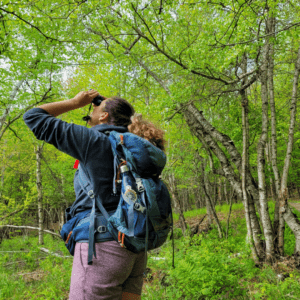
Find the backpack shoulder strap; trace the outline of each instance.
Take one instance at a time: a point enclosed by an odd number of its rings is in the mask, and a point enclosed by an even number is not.
[[[95,246],[95,238],[94,240],[95,232],[95,213],[96,203],[97,201],[97,206],[100,210],[104,217],[105,217],[107,221],[109,217],[109,215],[105,209],[99,196],[98,195],[95,197],[92,184],[91,183],[84,171],[80,166],[79,168],[78,177],[79,183],[82,188],[91,199],[93,203],[93,205],[92,210],[90,215],[89,236],[88,258],[88,264],[92,265],[93,253],[96,259],[96,255]]]

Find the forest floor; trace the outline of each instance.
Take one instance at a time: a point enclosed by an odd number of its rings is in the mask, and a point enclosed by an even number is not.
[[[295,292],[293,289],[294,283],[288,283],[296,273],[299,278],[300,274],[300,267],[291,254],[282,258],[272,266],[264,265],[253,267],[261,269],[261,276],[257,274],[251,278],[247,284],[249,290],[246,296],[234,296],[230,293],[225,296],[215,297],[185,298],[184,296],[181,298],[173,298],[176,299],[257,299],[269,300],[280,299],[300,299],[300,293]],[[144,279],[143,294],[148,296],[147,291],[155,289],[154,284],[158,284],[165,288],[169,286],[166,279],[168,278],[167,271],[165,272],[156,268],[151,269],[151,260],[147,267],[148,276]],[[199,225],[197,233],[206,235],[211,229],[208,225],[208,220],[205,213],[189,216],[187,211],[185,219],[190,231],[192,231]],[[231,210],[230,221],[232,227],[232,223],[241,223],[245,221],[244,209],[242,206],[238,209]],[[224,228],[226,227],[229,211],[218,211],[217,215]],[[296,198],[289,201],[290,206],[300,212],[300,199]],[[236,253],[231,253],[231,256],[242,259],[243,253],[239,253],[240,250],[237,246],[236,251],[232,250]],[[286,293],[285,294],[283,285],[290,285],[290,292]],[[174,228],[180,228],[179,220],[174,220]],[[246,279],[241,278],[240,283],[241,284],[245,283]],[[175,253],[175,266],[178,259]],[[299,285],[300,277],[296,282],[296,286]],[[290,240],[288,240],[286,244],[290,244]],[[246,264],[243,260],[240,264]],[[249,271],[251,272],[251,267],[249,267]],[[179,260],[183,258],[180,256]],[[187,273],[186,276],[190,277]],[[147,298],[148,299],[152,299],[151,297]]]
[[[197,233],[203,232],[207,232],[209,230],[208,227],[208,221],[207,216],[200,224],[198,223],[202,220],[205,215],[206,214],[199,214],[195,216],[186,217],[186,222],[191,229],[196,227],[199,224],[199,228]],[[230,219],[244,219],[245,215],[244,208],[241,208],[236,210],[232,210],[231,214]],[[295,198],[291,200],[289,200],[289,205],[294,208],[300,212],[300,199]],[[221,222],[227,222],[228,214],[228,212],[223,212],[221,211],[216,213],[218,217]],[[179,220],[175,220],[174,223],[174,228],[179,228],[180,226]]]
[[[191,229],[194,228],[199,224],[199,226],[198,232],[197,233],[203,232],[207,232],[209,230],[208,227],[208,220],[207,215],[206,217],[205,214],[200,214],[196,216],[186,217],[186,222]],[[241,219],[245,217],[244,214],[244,209],[242,208],[237,210],[233,210],[231,213],[230,219]],[[221,223],[222,222],[226,222],[228,217],[228,212],[217,212],[217,215]],[[174,225],[175,229],[180,227],[179,222],[179,220],[175,221],[174,220]],[[202,220],[204,216],[205,216],[205,218],[200,225],[199,222]]]
[[[190,228],[192,228],[196,226],[201,220],[204,216],[204,214],[200,214],[196,216],[186,217],[186,221]],[[245,218],[245,215],[244,208],[241,208],[237,210],[233,210],[231,213],[230,220],[231,218],[236,219],[240,219]],[[293,207],[299,211],[300,213],[300,199],[294,198],[295,199],[289,200],[289,205]],[[197,232],[207,231],[208,229],[208,221],[207,216],[200,225],[199,227],[199,231]],[[220,221],[227,221],[228,216],[228,212],[224,212],[220,211],[222,212],[217,212],[217,215]],[[179,225],[179,220],[175,220],[177,221],[174,221],[174,227],[177,228],[181,225]]]
[[[150,251],[148,255],[148,265],[144,280],[142,299],[149,300],[172,299],[188,300],[193,299],[228,299],[237,300],[260,299],[265,300],[300,299],[300,268],[295,262],[292,255],[294,244],[293,235],[287,227],[285,235],[286,239],[285,250],[287,255],[272,266],[264,265],[258,266],[254,264],[249,249],[245,243],[246,231],[243,204],[234,204],[231,214],[228,238],[219,239],[215,225],[208,229],[207,216],[201,223],[197,233],[192,238],[190,234],[203,218],[206,213],[205,209],[193,210],[184,213],[190,233],[183,237],[178,221],[178,216],[174,214],[175,258],[175,270],[172,266],[172,241],[168,239],[163,247]],[[17,236],[9,240],[4,240],[0,246],[0,299],[20,299],[24,300],[39,299],[55,299],[68,300],[70,278],[72,266],[72,259],[63,243],[46,234],[44,247],[61,256],[57,257],[41,251],[36,233],[32,232],[29,236]],[[217,214],[222,224],[223,230],[226,231],[226,227],[229,209],[228,205],[216,206]],[[290,204],[300,211],[300,205],[295,198]],[[270,215],[275,207],[271,202],[270,207]]]

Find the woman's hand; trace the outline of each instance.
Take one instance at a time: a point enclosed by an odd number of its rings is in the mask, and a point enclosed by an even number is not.
[[[78,108],[81,107],[83,107],[91,103],[94,98],[99,95],[100,95],[98,92],[92,89],[87,91],[82,91],[78,93],[75,97],[71,99]]]
[[[71,110],[77,109],[85,106],[91,103],[94,98],[100,94],[96,91],[94,90],[91,90],[87,91],[83,91],[78,93],[74,98],[67,100],[56,102],[44,104],[38,107],[43,109],[49,113],[50,114],[56,117]]]

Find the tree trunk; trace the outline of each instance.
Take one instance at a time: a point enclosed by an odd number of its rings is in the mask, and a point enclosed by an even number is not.
[[[238,166],[240,164],[236,161],[241,157],[234,145],[233,141],[231,141],[229,137],[217,131],[204,117],[202,113],[198,111],[194,104],[191,103],[185,106],[182,106],[184,117],[191,131],[199,140],[203,144],[204,148],[209,147],[207,151],[211,151],[215,154],[219,161],[222,169],[220,170],[215,170],[218,174],[226,177],[239,199],[243,198],[242,194],[241,183],[230,163],[226,155],[218,145],[215,140],[218,140],[227,150],[232,160],[233,158]],[[257,197],[257,191],[254,185],[254,180],[249,172],[246,176],[247,191],[250,193],[249,202],[249,210],[251,221],[253,236],[255,243],[257,249],[261,249],[263,251],[260,238],[261,234],[260,224],[259,224],[253,200]]]
[[[1,172],[1,176],[0,193],[0,202],[2,199],[2,195],[4,187],[4,177],[6,166],[3,162],[5,161],[5,149],[6,151],[5,147],[7,144],[7,140],[5,140],[3,149],[2,156],[3,157],[2,160]]]
[[[274,45],[270,43],[269,45],[268,66],[268,74],[269,96],[270,101],[271,121],[271,138],[270,145],[271,163],[274,176],[274,184],[275,188],[274,193],[275,206],[273,227],[274,237],[274,246],[278,251],[281,255],[283,255],[284,231],[284,222],[283,217],[279,215],[279,201],[280,179],[279,172],[277,164],[277,143],[276,120],[276,115],[274,85],[273,77],[274,63]],[[270,30],[268,31],[275,32],[275,18],[271,17],[269,20],[269,24]]]
[[[214,176],[213,190],[214,192],[214,206],[216,206],[218,201],[218,185],[216,176]]]
[[[195,205],[196,209],[200,209],[201,207],[201,200],[200,189],[197,187],[195,190],[195,194],[194,192],[195,198]]]
[[[222,180],[220,176],[218,186],[218,200],[220,207],[222,204]]]
[[[286,155],[284,163],[279,196],[280,198],[280,215],[282,215],[285,221],[293,232],[296,240],[294,254],[298,256],[300,255],[300,225],[298,219],[293,215],[291,210],[288,205],[287,200],[287,184],[288,174],[290,163],[293,146],[294,135],[294,131],[296,119],[297,105],[297,93],[299,76],[300,68],[300,47],[299,47],[296,61],[295,65],[295,69],[293,83],[292,97],[290,109],[290,116],[289,135]],[[282,247],[281,251],[283,251],[283,246],[285,245],[280,244],[280,247]]]
[[[209,189],[207,176],[201,167],[202,170],[200,180],[202,188],[203,193],[204,195],[205,205],[207,213],[207,222],[208,226],[211,226],[213,222],[213,217],[212,206],[210,202],[210,198],[206,195],[209,195]],[[201,165],[202,167],[202,162]]]
[[[263,49],[262,63],[260,67],[261,92],[262,110],[262,126],[261,135],[257,147],[257,167],[258,177],[259,199],[260,204],[261,208],[261,221],[263,229],[266,247],[266,262],[272,262],[274,258],[274,240],[272,226],[269,214],[268,203],[266,193],[265,170],[265,165],[264,148],[265,150],[268,134],[268,88],[267,84],[268,80],[268,75],[267,70],[269,51],[269,41],[267,37]],[[266,33],[269,34],[269,19],[267,19],[266,24]]]
[[[189,212],[191,209],[192,211],[192,204],[190,198],[190,193],[188,187],[186,190],[186,196],[188,207]]]
[[[232,207],[232,197],[230,200],[229,206],[230,204],[229,211],[227,219],[227,223],[226,228],[225,238],[228,239],[229,226],[231,213]]]
[[[183,209],[181,201],[180,201],[178,192],[176,184],[176,180],[174,175],[173,173],[169,175],[169,180],[170,184],[171,194],[178,211],[179,211],[179,216],[180,226],[184,236],[187,228],[187,226],[183,212]]]
[[[247,182],[246,181],[246,175],[249,168],[249,132],[248,109],[248,98],[245,90],[240,90],[241,98],[242,112],[243,146],[242,162],[241,171],[241,181],[242,190],[243,202],[245,210],[245,214],[247,229],[247,240],[250,245],[252,252],[253,259],[258,262],[262,255],[260,248],[256,249],[254,241],[257,235],[253,235],[249,205],[249,198],[246,187]],[[242,59],[242,71],[245,72],[247,71],[247,58],[245,54]],[[246,84],[246,79],[244,79],[242,85]]]
[[[213,217],[216,223],[219,235],[219,239],[223,237],[222,228],[220,222],[216,213],[215,208],[213,204],[212,199],[210,196],[209,191],[208,177],[206,176],[205,175],[205,163],[203,158],[201,165],[202,177],[202,185],[205,196],[206,202],[207,211],[207,215],[211,214]]]
[[[269,188],[270,192],[270,196],[272,199],[272,200],[276,201],[276,196],[274,188],[275,187],[274,182],[272,175],[272,164],[270,158],[270,144],[269,142],[266,144],[265,153],[268,166],[268,171],[270,175],[269,176],[270,186]],[[271,165],[271,169],[270,167]]]
[[[300,187],[298,185],[297,187],[297,191],[299,199],[300,197]]]
[[[227,182],[225,178],[224,183],[224,197],[227,204],[229,204],[229,201],[227,187]]]
[[[36,184],[38,196],[37,198],[38,208],[38,216],[39,234],[39,244],[42,245],[44,244],[43,233],[43,207],[42,202],[43,198],[42,193],[42,187],[41,168],[41,157],[43,149],[43,143],[42,145],[38,145],[35,147],[36,161],[36,168],[37,166],[36,173]]]

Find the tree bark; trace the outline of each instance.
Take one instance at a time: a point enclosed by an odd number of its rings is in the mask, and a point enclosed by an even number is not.
[[[220,207],[222,204],[222,180],[220,176],[218,184],[218,200]]]
[[[204,132],[210,136],[209,140],[214,140],[214,144],[216,144],[216,141],[221,143],[225,148],[229,155],[230,160],[236,167],[240,174],[241,168],[242,158],[240,154],[236,148],[233,141],[225,134],[220,132],[207,121],[203,115],[202,111],[200,111],[195,107],[193,103],[191,103],[185,106],[187,107],[182,106],[183,111],[185,119],[190,128],[191,132],[195,134],[196,136],[204,146],[206,148],[205,142],[203,144],[204,136],[203,138],[200,131]],[[242,193],[240,183],[236,184],[230,179],[233,177],[228,174],[235,175],[233,167],[230,164],[230,169],[226,168],[226,174],[222,163],[224,160],[225,166],[228,164],[228,159],[222,150],[217,150],[221,155],[217,155],[215,151],[211,147],[211,145],[209,145],[210,150],[216,155],[220,162],[222,166],[220,170],[214,170],[213,173],[220,175],[225,176],[231,185],[236,191],[240,199],[242,199]],[[248,192],[250,193],[257,206],[260,215],[260,207],[258,191],[255,181],[249,169],[246,175],[247,187]],[[207,155],[211,156],[210,155],[209,150]],[[192,116],[194,120],[190,119]]]
[[[176,205],[179,212],[179,216],[180,226],[184,236],[187,228],[187,226],[183,212],[183,209],[182,204],[179,198],[178,190],[177,189],[175,176],[172,172],[170,175],[169,173],[169,178],[171,193],[173,199],[175,204]]]
[[[274,176],[274,183],[275,189],[274,194],[275,206],[273,227],[274,237],[274,246],[282,256],[283,254],[284,232],[284,221],[282,215],[280,217],[279,210],[279,197],[280,183],[280,179],[277,161],[277,143],[276,120],[275,95],[274,92],[274,83],[273,79],[274,75],[274,45],[271,43],[269,43],[268,68],[268,78],[270,106],[271,116],[271,138],[270,145],[271,163]],[[270,32],[275,32],[275,18],[270,16],[269,21]]]
[[[227,222],[226,229],[225,238],[228,239],[229,226],[231,213],[232,207],[232,197],[230,200],[229,206],[230,204],[229,211],[227,218]]]
[[[205,163],[203,158],[201,165],[202,177],[201,175],[202,181],[202,185],[205,196],[206,202],[207,211],[207,215],[209,216],[209,212],[212,216],[216,223],[220,239],[223,237],[222,228],[214,207],[212,199],[210,196],[209,191],[208,179],[206,175],[205,177]]]
[[[249,203],[249,198],[246,187],[247,182],[246,181],[246,175],[249,168],[249,133],[248,110],[248,98],[245,90],[240,90],[241,98],[242,112],[243,146],[242,162],[241,171],[241,181],[243,201],[244,206],[245,210],[245,214],[247,229],[247,240],[250,245],[252,252],[252,254],[254,261],[258,262],[262,255],[260,248],[256,249],[255,244],[253,241],[257,237],[253,234],[250,214]],[[247,71],[247,58],[244,54],[242,61],[242,70],[243,72]],[[243,80],[243,86],[246,82],[246,79]]]
[[[226,136],[219,132],[210,124],[192,103],[187,104],[189,105],[182,106],[184,117],[191,131],[199,140],[203,144],[205,149],[208,145],[210,151],[214,153],[220,162],[222,168],[219,173],[225,176],[236,193],[239,199],[243,199],[242,194],[241,183],[230,163],[226,155],[218,145],[213,137],[218,136],[222,137]],[[246,174],[247,184],[247,190],[251,195],[249,198],[249,210],[253,232],[253,237],[255,241],[256,248],[263,251],[260,238],[261,234],[260,224],[259,224],[253,200],[257,197],[257,191],[255,186],[254,186],[251,174]],[[227,150],[228,152],[232,151],[235,153],[229,156],[232,157],[241,157],[237,151],[233,143],[227,135],[224,144],[222,143],[223,139],[219,140]],[[205,127],[201,125],[205,123]]]
[[[3,159],[2,157],[1,175],[1,179],[0,192],[0,202],[2,199],[2,195],[4,187],[4,176],[6,167],[4,163],[3,163],[5,159],[5,149],[6,151],[5,147],[7,144],[7,140],[5,140],[2,154]]]
[[[224,183],[224,197],[227,204],[229,204],[229,201],[227,187],[227,182],[225,178]]]
[[[216,129],[213,130],[211,125],[205,119],[205,128],[202,126],[202,122],[204,119],[202,112],[197,111],[199,110],[191,103],[181,108],[183,109],[184,117],[191,131],[199,140],[203,144],[205,149],[210,148],[206,151],[212,151],[216,156],[220,162],[222,168],[220,174],[223,174],[229,182],[236,194],[239,199],[243,199],[242,189],[240,180],[237,177],[226,155],[211,136],[210,137],[211,132],[216,132]],[[260,237],[262,233],[261,232],[260,225],[257,217],[253,199],[254,200],[257,196],[257,192],[256,188],[253,183],[251,174],[246,174],[247,186],[247,190],[250,194],[249,201],[249,211],[251,222],[253,237],[256,248],[259,254],[264,252]],[[237,157],[237,156],[241,157],[239,153],[235,153],[234,156]],[[229,137],[227,135],[226,142],[230,144],[228,141]],[[219,131],[217,135],[224,136]],[[229,151],[233,148],[229,147],[228,146],[227,150]],[[233,151],[237,151],[234,146]],[[208,132],[204,129],[207,127]]]
[[[42,245],[44,244],[43,233],[43,202],[42,187],[41,168],[41,158],[44,144],[40,144],[42,145],[38,145],[35,147],[36,161],[36,183],[38,195],[37,199],[38,207],[38,215],[39,233],[39,244]]]
[[[293,214],[287,202],[287,195],[288,193],[287,188],[287,184],[288,174],[291,158],[292,151],[293,147],[294,133],[296,119],[297,105],[297,93],[299,77],[300,69],[300,47],[299,47],[296,61],[295,66],[295,70],[294,74],[293,83],[292,97],[290,109],[290,116],[289,135],[288,139],[287,150],[282,174],[280,190],[279,196],[280,198],[280,215],[282,215],[285,221],[293,232],[296,240],[294,254],[298,256],[300,255],[300,225],[298,220]],[[283,251],[283,249],[280,250]]]
[[[266,145],[268,134],[268,85],[267,87],[268,79],[268,75],[267,70],[269,51],[269,47],[270,45],[267,37],[263,49],[262,62],[260,68],[261,93],[262,109],[262,124],[261,135],[257,147],[257,167],[258,177],[259,199],[260,204],[261,208],[261,221],[263,229],[266,247],[266,261],[271,263],[274,259],[274,237],[273,233],[272,226],[269,214],[268,203],[266,193],[265,170],[265,161],[264,150]],[[269,33],[269,19],[267,19],[266,24],[266,33]]]
[[[275,200],[276,198],[275,191],[274,186],[275,188],[274,181],[272,175],[273,174],[272,169],[272,165],[270,157],[271,157],[270,154],[271,150],[270,149],[270,142],[267,142],[265,150],[265,153],[268,166],[268,171],[270,175],[269,177],[270,185],[269,189],[270,191],[270,198],[271,196],[272,200],[277,201]],[[279,211],[278,212],[279,214]]]

